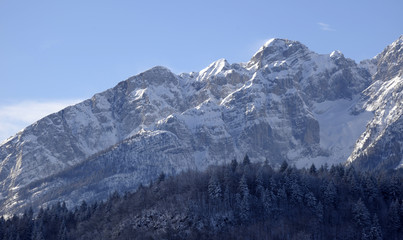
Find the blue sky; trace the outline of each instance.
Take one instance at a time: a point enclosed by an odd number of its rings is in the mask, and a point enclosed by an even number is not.
[[[166,66],[176,73],[195,71],[199,71],[217,59],[225,58],[231,63],[248,61],[253,54],[265,41],[273,37],[286,38],[300,41],[314,51],[320,53],[328,53],[339,49],[344,55],[357,61],[373,57],[403,33],[403,22],[401,18],[403,6],[402,0],[366,1],[323,0],[317,1],[236,1],[206,1],[154,1],[92,0],[78,1],[74,0],[64,1],[45,0],[27,1],[0,0],[0,142],[20,129],[45,115],[58,110],[67,105],[89,98],[94,94],[115,86],[120,81],[157,65]]]

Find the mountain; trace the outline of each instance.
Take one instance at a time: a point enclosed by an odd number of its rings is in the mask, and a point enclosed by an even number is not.
[[[267,160],[274,166],[285,160],[300,167],[316,164],[349,162],[365,167],[377,166],[390,161],[384,147],[401,159],[402,142],[399,127],[401,95],[399,89],[402,70],[401,37],[375,58],[358,64],[338,51],[327,54],[316,54],[299,42],[282,39],[272,39],[265,43],[247,63],[231,64],[224,59],[220,59],[201,71],[176,75],[164,67],[156,67],[119,83],[116,87],[95,95],[90,99],[43,118],[0,145],[0,205],[3,213],[11,213],[28,206],[38,206],[60,200],[65,200],[68,206],[73,206],[84,200],[103,199],[114,191],[125,191],[147,183],[161,173],[174,174],[187,169],[203,169],[212,164],[226,163],[235,158],[240,160],[247,153],[253,162]],[[387,167],[396,168],[401,163],[394,159]]]
[[[354,150],[348,160],[349,163],[355,163],[357,166],[371,169],[378,168],[388,168],[403,167],[403,34],[399,39],[390,45],[381,53],[371,60],[371,63],[377,71],[372,75],[372,84],[363,92],[362,101],[362,109],[374,113],[374,117],[370,121],[367,126],[365,131],[358,140]]]

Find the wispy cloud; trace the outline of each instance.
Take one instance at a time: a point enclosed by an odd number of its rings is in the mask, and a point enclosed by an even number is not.
[[[16,133],[25,127],[46,116],[50,114],[58,111],[68,106],[79,102],[81,100],[76,99],[72,100],[67,100],[45,101],[25,101],[15,104],[10,105],[0,106],[0,143]]]
[[[321,30],[326,31],[337,31],[334,29],[328,24],[321,22],[316,23],[318,24]]]

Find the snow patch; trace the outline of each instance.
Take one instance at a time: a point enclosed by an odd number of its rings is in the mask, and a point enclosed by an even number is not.
[[[314,104],[313,109],[314,117],[318,120],[320,128],[320,147],[328,152],[332,155],[327,161],[329,164],[334,163],[338,163],[346,161],[353,149],[356,141],[365,130],[368,122],[373,117],[373,113],[366,111],[356,115],[351,114],[351,109],[357,104],[358,98],[357,96],[352,100],[341,99],[334,101],[327,101]],[[329,161],[330,158],[333,161]]]

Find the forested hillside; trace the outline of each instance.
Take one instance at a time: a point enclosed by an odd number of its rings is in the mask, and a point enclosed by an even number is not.
[[[250,162],[247,156],[239,163],[234,159],[229,165],[209,167],[205,172],[192,171],[184,172],[176,176],[166,176],[162,173],[156,181],[146,186],[141,186],[137,191],[121,195],[114,193],[107,201],[88,204],[84,202],[77,208],[70,210],[62,203],[34,212],[28,209],[24,215],[0,220],[0,239],[92,239],[275,239],[403,239],[403,175],[402,171],[374,172],[359,172],[352,167],[346,168],[341,165],[320,168],[298,169],[284,162],[279,170],[273,170],[270,165]]]

